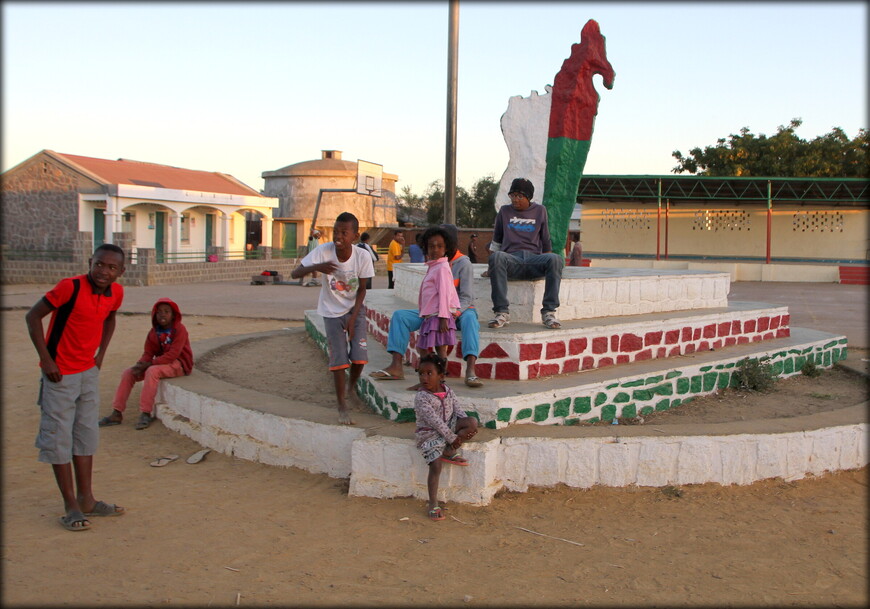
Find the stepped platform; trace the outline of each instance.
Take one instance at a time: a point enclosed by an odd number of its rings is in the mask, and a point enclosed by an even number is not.
[[[735,345],[788,337],[790,319],[787,307],[762,303],[737,302],[714,308],[627,316],[590,317],[572,321],[562,320],[562,328],[556,332],[548,330],[538,323],[513,323],[501,329],[489,329],[486,325],[488,313],[478,310],[482,325],[479,335],[480,351],[476,367],[477,376],[484,379],[526,380],[601,368],[643,360],[671,357]],[[416,308],[416,304],[396,297],[387,290],[374,290],[367,297],[368,332],[371,339],[386,347],[390,319],[394,310]],[[448,355],[448,373],[459,377],[463,368],[462,338],[459,332],[457,345]],[[416,348],[418,333],[413,332],[403,359],[416,367],[419,357]]]
[[[575,487],[705,483],[742,484],[777,476],[789,479],[866,465],[868,458],[866,404],[803,417],[692,426],[590,426],[577,423],[632,417],[670,408],[735,384],[740,361],[753,359],[770,364],[776,377],[796,375],[807,360],[826,369],[847,356],[846,336],[791,326],[787,308],[759,303],[727,303],[730,277],[727,273],[638,273],[624,268],[600,278],[572,276],[590,269],[570,267],[562,291],[590,296],[567,317],[560,306],[563,329],[550,331],[535,323],[543,282],[510,282],[512,325],[499,330],[481,329],[481,347],[493,350],[477,366],[489,365],[491,373],[483,388],[469,389],[460,382],[451,383],[465,410],[480,420],[482,429],[475,440],[462,447],[470,467],[443,469],[439,499],[485,505],[502,489],[517,491],[562,483]],[[408,496],[425,499],[427,470],[414,445],[412,373],[402,381],[375,380],[367,374],[388,364],[390,358],[382,343],[389,314],[397,308],[411,308],[417,293],[401,283],[423,275],[406,263],[397,273],[397,290],[369,291],[369,361],[357,388],[374,413],[355,415],[357,426],[338,426],[332,410],[234,386],[195,369],[191,376],[164,380],[158,417],[169,427],[215,450],[272,465],[291,466],[350,480],[349,494],[382,498]],[[306,331],[325,352],[323,320],[313,311],[306,311]],[[209,340],[194,345],[196,356],[251,336]],[[461,343],[450,361],[452,374],[459,374]],[[606,303],[591,297],[606,294],[619,302],[601,314]],[[484,297],[477,304],[482,319],[491,310]],[[488,294],[487,278],[475,288]],[[583,281],[598,282],[600,288],[587,289]],[[631,295],[656,298],[645,304]],[[635,306],[627,312],[617,304]]]
[[[681,269],[644,269],[577,267],[563,268],[558,315],[561,322],[597,317],[701,309],[726,306],[731,277],[729,273]],[[529,323],[540,323],[540,309],[545,283],[543,279],[531,281],[509,281],[507,293],[512,322]],[[422,263],[402,263],[394,266],[395,296],[416,305],[419,289],[427,267]],[[488,269],[486,264],[474,264],[474,303],[483,322],[490,318],[492,309],[489,279],[480,275]]]

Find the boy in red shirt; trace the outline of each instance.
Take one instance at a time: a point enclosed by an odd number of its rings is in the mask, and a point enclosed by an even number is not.
[[[133,366],[124,371],[113,401],[113,410],[110,415],[102,418],[99,422],[100,427],[120,424],[132,389],[136,382],[144,381],[140,399],[140,414],[135,429],[140,430],[147,428],[151,423],[155,399],[160,379],[189,375],[193,368],[193,356],[187,329],[181,322],[182,316],[178,305],[169,298],[160,298],[152,308],[152,327],[146,338],[143,354]]]
[[[35,444],[39,451],[39,461],[50,463],[63,498],[66,513],[60,520],[62,526],[71,531],[86,531],[91,526],[88,516],[116,516],[124,513],[124,508],[95,499],[92,489],[93,456],[98,446],[99,371],[115,327],[116,312],[123,301],[123,286],[114,283],[125,272],[125,255],[122,249],[113,244],[103,244],[94,251],[87,274],[62,280],[30,309],[25,317],[30,337],[39,356],[42,373],[38,403],[41,409],[40,429]],[[48,333],[43,334],[43,319],[51,313]]]

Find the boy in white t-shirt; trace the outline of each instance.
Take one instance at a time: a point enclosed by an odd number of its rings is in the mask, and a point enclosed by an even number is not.
[[[321,244],[303,258],[299,266],[291,272],[291,278],[298,279],[314,272],[322,273],[323,279],[318,301],[317,313],[323,317],[328,347],[329,368],[333,373],[340,424],[353,424],[347,406],[348,397],[355,388],[367,359],[365,298],[366,292],[366,279],[374,276],[373,264],[369,253],[352,245],[360,237],[358,219],[350,212],[343,212],[334,221],[332,241]],[[350,367],[350,379],[345,373]]]

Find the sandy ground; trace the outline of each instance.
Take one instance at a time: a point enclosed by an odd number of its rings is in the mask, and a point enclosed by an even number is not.
[[[867,602],[867,468],[792,482],[770,480],[743,487],[706,484],[661,489],[647,488],[539,489],[523,494],[503,493],[485,508],[448,503],[447,520],[433,524],[425,518],[424,502],[412,499],[380,500],[347,496],[347,482],[298,470],[269,467],[214,453],[195,466],[183,461],[200,446],[156,423],[146,431],[134,431],[137,391],[132,395],[125,425],[104,429],[95,462],[96,497],[125,506],[128,513],[118,518],[95,518],[90,531],[71,534],[57,524],[63,507],[49,467],[37,462],[33,443],[37,428],[37,359],[26,332],[22,310],[2,312],[3,352],[3,606],[87,605],[282,606],[531,606],[705,606],[864,606]],[[107,414],[120,372],[138,358],[150,321],[146,315],[122,315],[101,375],[102,411]],[[185,320],[194,339],[286,328],[287,321],[187,316]],[[311,366],[301,347],[296,352],[305,374],[281,373],[280,383],[330,408],[331,383],[324,385],[321,359]],[[182,457],[165,468],[149,468],[149,461],[171,453]],[[843,390],[837,386],[816,385],[812,391],[823,397]],[[276,354],[261,350],[259,362],[273,361]]]

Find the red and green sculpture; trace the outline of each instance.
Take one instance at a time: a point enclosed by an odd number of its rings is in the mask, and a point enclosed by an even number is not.
[[[544,197],[542,203],[548,210],[550,232],[554,251],[558,251],[566,243],[570,218],[575,205],[579,185],[589,150],[599,98],[592,82],[593,74],[602,75],[604,87],[612,89],[615,73],[606,56],[605,40],[596,21],[590,19],[581,30],[581,43],[572,45],[570,56],[564,62],[554,81],[550,111],[546,158]]]

